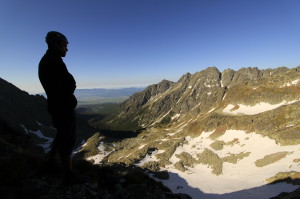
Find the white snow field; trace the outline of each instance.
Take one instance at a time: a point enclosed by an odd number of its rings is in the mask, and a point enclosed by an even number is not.
[[[294,103],[300,100],[295,100],[293,101],[284,101],[280,103],[276,104],[271,104],[263,102],[257,103],[256,105],[252,106],[245,105],[241,104],[236,105],[230,104],[226,106],[223,110],[224,113],[235,114],[233,115],[242,114],[249,115],[253,115],[268,111],[275,109],[283,105],[286,105]],[[237,106],[238,106],[238,109],[232,109]]]
[[[282,183],[271,185],[267,185],[266,179],[274,176],[280,172],[284,172],[295,171],[300,172],[300,167],[299,162],[294,160],[299,159],[300,149],[300,145],[281,146],[274,140],[263,136],[254,132],[250,133],[240,130],[227,130],[223,135],[213,140],[209,136],[214,132],[203,132],[197,137],[185,137],[186,142],[177,148],[172,157],[168,160],[173,163],[160,170],[168,170],[170,178],[167,180],[160,180],[175,193],[187,193],[195,199],[268,199],[283,192],[291,192],[299,187],[290,184]],[[196,159],[198,154],[202,153],[206,148],[216,154],[221,158],[234,154],[245,153],[250,154],[234,163],[223,162],[222,169],[222,173],[219,175],[214,174],[212,169],[209,165],[201,164],[196,164],[191,167],[184,167],[188,170],[184,172],[175,169],[174,164],[180,160],[175,155],[186,151]],[[285,152],[285,156],[274,162],[260,167],[256,166],[255,162],[267,156],[278,152]],[[111,152],[107,152],[102,141],[98,147],[100,153],[87,159],[88,160],[94,159],[94,164],[98,164]],[[136,165],[141,166],[147,162],[152,161],[159,161],[156,155],[166,152],[163,150],[157,150],[149,154]],[[39,137],[47,140],[43,148],[48,151],[52,139],[44,136],[39,130],[35,132],[28,130],[22,125],[26,132],[35,134]],[[225,143],[222,148],[215,149],[210,146],[216,141]],[[161,142],[167,141],[169,139],[163,139]],[[146,145],[141,145],[140,148],[144,147]]]
[[[210,146],[214,141],[208,137],[213,132],[204,132],[196,138],[186,137],[187,143],[177,148],[170,160],[173,164],[169,165],[165,168],[170,174],[170,179],[161,181],[175,193],[186,193],[197,199],[226,199],[266,199],[284,192],[290,192],[299,187],[284,183],[272,185],[267,185],[266,179],[271,177],[280,172],[296,171],[300,171],[299,163],[293,162],[293,160],[299,158],[300,149],[300,145],[286,146],[281,146],[271,139],[255,133],[248,133],[238,130],[227,130],[224,135],[215,140],[227,143],[235,139],[235,144],[224,145],[223,149],[219,150],[215,150]],[[197,159],[196,155],[203,152],[205,148],[211,150],[221,158],[225,157],[231,154],[238,154],[242,152],[250,152],[249,156],[245,157],[237,162],[236,164],[232,163],[224,162],[222,173],[218,175],[212,173],[212,169],[208,165],[200,164],[190,167],[186,167],[188,170],[184,172],[177,170],[173,165],[179,160],[175,155],[183,152],[187,152]],[[285,157],[271,164],[258,168],[255,164],[256,161],[276,152],[288,152]],[[146,157],[148,160],[142,160],[143,163],[157,159]]]
[[[30,134],[29,133],[36,135],[39,138],[46,140],[43,144],[37,144],[42,147],[45,153],[48,153],[50,151],[52,142],[53,142],[54,138],[52,138],[44,136],[44,134],[39,130],[36,131],[28,130],[22,123],[21,126],[25,131],[26,134]],[[37,123],[41,126],[43,124],[39,123]]]

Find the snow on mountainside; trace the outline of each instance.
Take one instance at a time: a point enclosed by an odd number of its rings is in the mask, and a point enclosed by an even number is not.
[[[275,69],[260,70],[256,68],[245,68],[235,71],[229,69],[219,73],[217,68],[211,67],[192,75],[187,73],[177,82],[163,81],[157,85],[153,85],[140,92],[133,95],[120,106],[120,111],[113,117],[108,118],[98,124],[98,128],[114,130],[142,130],[137,137],[123,140],[112,145],[105,144],[101,136],[94,138],[93,143],[97,143],[93,157],[86,155],[88,159],[98,158],[96,164],[102,160],[108,162],[123,162],[127,164],[134,164],[155,171],[168,171],[169,178],[160,179],[175,192],[189,193],[194,198],[228,198],[232,199],[237,198],[259,199],[269,198],[285,191],[292,191],[299,187],[284,183],[268,185],[268,183],[284,179],[293,179],[300,174],[299,158],[300,146],[300,83],[300,68],[289,69],[283,67]]]
[[[7,134],[5,129],[10,129],[10,131],[16,132],[20,134],[20,137],[29,137],[30,139],[22,138],[24,144],[29,141],[41,147],[45,150],[48,150],[50,143],[49,139],[55,135],[55,131],[51,127],[51,120],[49,115],[47,111],[46,98],[42,96],[38,95],[30,95],[26,92],[21,90],[12,84],[0,78],[0,127],[5,126],[1,132],[0,130],[0,140],[2,139],[7,142],[12,135],[8,133]]]

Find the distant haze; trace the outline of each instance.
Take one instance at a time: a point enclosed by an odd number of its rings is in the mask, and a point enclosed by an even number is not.
[[[157,83],[164,79],[177,81],[182,74],[200,71],[208,67],[215,66],[221,71],[230,68],[236,70],[246,67],[256,67],[263,69],[284,66],[291,68],[300,65],[300,19],[300,0],[294,0],[202,0],[119,0],[69,1],[5,0],[0,2],[0,27],[4,30],[0,31],[0,65],[1,77],[29,93],[43,92],[37,73],[38,64],[47,49],[45,38],[48,31],[56,30],[65,34],[69,42],[67,55],[63,59],[69,71],[75,78],[78,88],[104,88],[120,86],[125,87],[140,85],[149,85]]]

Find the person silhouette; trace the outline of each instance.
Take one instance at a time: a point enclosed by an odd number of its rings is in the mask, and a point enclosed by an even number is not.
[[[67,38],[61,33],[54,31],[49,31],[46,36],[46,41],[48,48],[45,54],[40,60],[38,68],[38,73],[39,79],[47,95],[47,110],[51,116],[53,125],[57,130],[56,136],[52,144],[49,156],[49,165],[56,165],[55,158],[57,154],[59,155],[63,169],[67,177],[72,174],[72,151],[74,147],[76,138],[76,122],[75,109],[77,105],[77,100],[74,94],[76,87],[76,82],[73,77],[68,71],[66,66],[61,57],[65,57],[68,50],[67,46],[68,42]]]

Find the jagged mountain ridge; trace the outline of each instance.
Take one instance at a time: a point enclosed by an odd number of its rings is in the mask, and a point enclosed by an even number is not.
[[[156,85],[151,85],[143,91],[135,94],[121,104],[120,110],[116,118],[106,123],[112,128],[125,130],[135,130],[143,128],[147,128],[159,124],[166,124],[171,121],[176,121],[188,115],[195,115],[204,114],[213,109],[227,104],[231,102],[236,104],[241,103],[247,105],[252,105],[259,102],[267,102],[273,104],[281,101],[284,99],[291,100],[300,96],[294,92],[293,87],[286,89],[280,89],[284,84],[297,78],[299,68],[291,69],[283,67],[275,69],[260,70],[257,68],[245,68],[235,71],[230,69],[226,70],[221,73],[216,67],[211,67],[192,75],[188,73],[181,77],[179,81],[175,83],[165,80]]]

